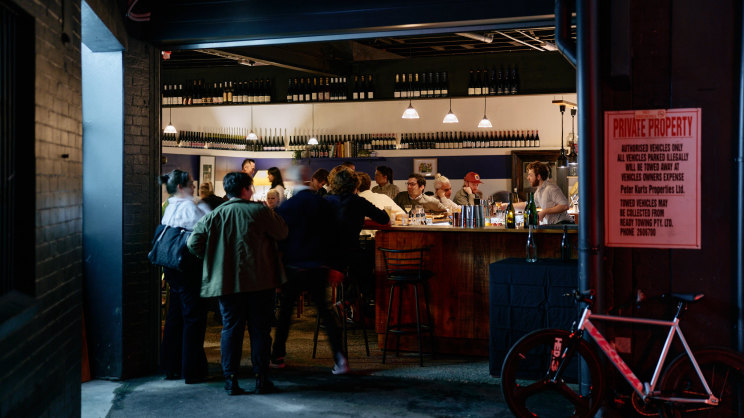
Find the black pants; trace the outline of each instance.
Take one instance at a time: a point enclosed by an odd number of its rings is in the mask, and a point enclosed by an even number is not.
[[[169,375],[180,375],[186,379],[198,379],[207,376],[207,361],[204,349],[204,342],[206,327],[206,301],[200,297],[200,279],[193,274],[164,268],[165,278],[170,287],[169,294],[169,306],[164,326],[160,357],[161,368]]]
[[[242,352],[243,339],[247,321],[249,332],[253,370],[258,375],[268,376],[271,342],[270,334],[273,314],[275,289],[271,289],[253,292],[245,292],[222,296],[218,298],[222,315],[223,327],[221,335],[221,361],[223,373],[226,378],[233,374],[237,375],[239,369]]]
[[[288,338],[292,314],[297,300],[301,292],[308,291],[318,311],[321,321],[325,325],[330,345],[334,355],[342,351],[340,331],[335,321],[327,299],[326,292],[328,285],[328,270],[324,268],[306,269],[299,269],[285,268],[288,280],[281,288],[279,317],[272,352],[274,358],[286,356],[286,342]]]

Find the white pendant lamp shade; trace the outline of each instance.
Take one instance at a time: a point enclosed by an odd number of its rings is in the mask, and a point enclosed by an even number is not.
[[[308,141],[308,145],[318,145],[318,141],[316,137],[314,136],[312,136]]]
[[[169,134],[176,134],[178,133],[176,128],[170,122],[164,129],[164,133]]]
[[[487,100],[485,95],[484,97],[484,116],[482,120],[479,123],[477,127],[480,128],[492,128],[493,126],[489,119],[487,118],[486,113],[486,108]]]
[[[403,113],[402,118],[405,119],[419,119],[419,115],[415,108],[412,105],[410,101],[409,102],[409,106],[407,107]]]
[[[257,140],[258,138],[253,129],[253,106],[251,106],[251,129],[249,133],[246,137],[247,140]]]
[[[443,123],[449,124],[450,123],[459,123],[459,119],[457,117],[452,111],[452,107],[451,102],[452,104],[452,99],[450,96],[450,102],[449,111],[445,116],[443,120]]]
[[[480,128],[492,128],[493,126],[489,119],[484,115],[484,117],[479,123],[477,127]]]

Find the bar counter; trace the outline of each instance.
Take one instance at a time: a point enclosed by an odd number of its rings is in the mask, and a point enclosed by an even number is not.
[[[470,355],[487,356],[489,352],[489,264],[510,257],[524,257],[528,229],[506,229],[502,227],[465,228],[446,226],[427,225],[423,226],[400,226],[384,227],[377,231],[375,239],[375,248],[407,249],[425,247],[430,249],[426,255],[426,268],[436,274],[429,280],[429,300],[432,317],[437,352]],[[375,251],[376,291],[376,329],[379,347],[383,345],[390,284],[386,281],[384,260],[381,251]],[[563,230],[560,226],[540,227],[533,232],[537,245],[539,258],[560,258],[560,248]],[[415,335],[401,337],[401,349],[416,351]],[[576,254],[577,226],[572,226],[568,233],[573,254]],[[394,349],[395,337],[391,336],[388,342],[389,349]],[[424,336],[424,350],[429,352],[428,336]],[[413,315],[404,315],[405,322],[413,322]],[[425,318],[423,302],[421,297],[421,315]],[[404,306],[404,311],[414,312]]]

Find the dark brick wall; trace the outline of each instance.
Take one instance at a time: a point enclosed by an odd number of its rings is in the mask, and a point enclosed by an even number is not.
[[[156,371],[160,331],[159,322],[159,281],[158,270],[153,268],[146,257],[154,229],[159,222],[160,206],[160,188],[156,179],[160,171],[159,161],[160,157],[159,136],[160,127],[159,104],[159,51],[148,45],[130,38],[128,42],[129,48],[124,54],[125,130],[124,147],[124,207],[123,314],[123,378],[130,377]]]
[[[66,15],[61,0],[10,0],[35,17],[36,49],[35,111],[36,185],[36,230],[27,232],[36,236],[36,272],[34,292],[35,316],[23,328],[0,339],[0,416],[78,416],[80,411],[82,293],[83,289],[82,206],[82,122],[80,0],[65,0]],[[159,188],[155,182],[159,169],[159,50],[128,37],[123,32],[122,13],[113,2],[92,1],[91,5],[127,48],[124,54],[125,121],[123,190],[125,203],[124,211],[123,338],[122,378],[150,373],[156,369],[159,332],[159,279],[146,258],[152,232],[159,219]],[[65,31],[71,38],[70,43],[61,43],[61,16],[65,17]]]
[[[35,316],[26,326],[0,340],[0,416],[42,416],[49,415],[72,416],[80,414],[81,344],[82,228],[82,115],[79,1],[66,0],[69,14],[65,24],[72,41],[63,44],[61,40],[61,24],[62,4],[58,1],[22,0],[15,2],[35,18],[35,73],[35,90],[26,92],[35,96],[35,132],[29,132],[28,140],[35,140],[36,156],[36,190],[27,192],[36,194],[36,229],[27,233],[36,235]],[[61,154],[69,154],[69,158],[63,159]]]

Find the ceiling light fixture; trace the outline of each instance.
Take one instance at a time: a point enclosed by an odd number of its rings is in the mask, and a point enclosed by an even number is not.
[[[570,109],[572,120],[572,133],[573,145],[568,156],[568,166],[576,166],[578,163],[576,150],[577,142],[575,134],[574,125],[575,117],[577,112],[576,108]]]
[[[564,127],[563,122],[563,118],[566,106],[563,104],[559,105],[561,116],[561,143],[560,154],[557,160],[557,168],[563,168],[567,167],[567,158],[565,154],[565,151],[563,147],[563,129]]]
[[[249,133],[246,137],[247,140],[257,140],[258,138],[253,129],[253,106],[251,106],[251,129]]]
[[[466,32],[468,33],[455,33],[456,35],[483,42],[485,43],[489,43],[489,44],[493,42],[493,35],[489,34],[487,35],[483,35],[472,33]]]
[[[314,126],[314,104],[312,104],[312,127],[311,136],[308,141],[308,145],[317,145],[318,141],[315,135]]]
[[[489,119],[487,118],[486,114],[487,96],[484,96],[484,114],[483,118],[479,123],[477,127],[480,128],[492,128],[493,126]]]
[[[459,123],[459,121],[457,117],[452,111],[452,105],[451,107],[452,101],[452,97],[450,96],[449,100],[450,102],[449,111],[445,116],[443,120],[443,123],[447,124],[454,123]]]
[[[169,108],[169,123],[164,129],[164,133],[169,134],[177,134],[178,132],[174,125],[172,123],[172,108]]]
[[[412,102],[411,97],[413,93],[411,86],[412,81],[410,76],[409,78],[409,86],[408,93],[409,101],[409,105],[404,111],[402,115],[402,119],[419,119],[419,115],[415,108],[412,106]],[[410,55],[410,50],[409,53]]]

